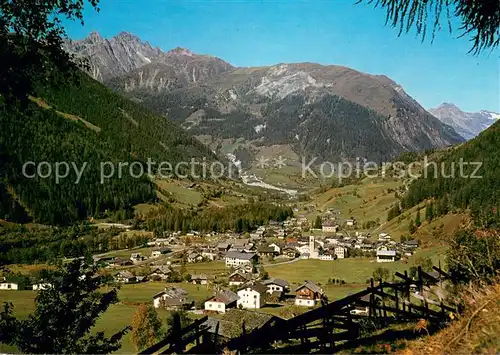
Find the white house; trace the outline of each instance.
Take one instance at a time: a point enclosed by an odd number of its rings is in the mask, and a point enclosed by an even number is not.
[[[17,290],[19,289],[19,285],[17,283],[7,282],[4,282],[0,283],[0,290]]]
[[[332,233],[336,233],[338,230],[339,226],[336,224],[335,223],[325,222],[322,226],[322,232]]]
[[[116,282],[123,283],[133,283],[137,281],[137,278],[129,271],[125,270],[117,273],[114,278]]]
[[[273,248],[276,253],[281,254],[281,248],[278,244],[274,243],[273,243],[268,246],[271,248]]]
[[[216,249],[203,249],[201,252],[202,257],[207,259],[213,261],[217,259],[219,253],[218,252]]]
[[[161,255],[169,253],[171,250],[168,248],[160,248],[162,249],[157,249],[152,251],[151,256],[151,258],[156,258],[161,256]]]
[[[380,233],[378,239],[378,240],[383,242],[387,242],[391,240],[391,236],[389,234],[385,233]]]
[[[132,262],[136,263],[142,261],[146,259],[145,257],[140,254],[142,253],[132,253],[130,259]]]
[[[340,242],[339,238],[326,238],[325,241],[329,244],[336,245]]]
[[[346,221],[346,225],[349,226],[354,226],[356,224],[356,220],[354,219],[347,219]]]
[[[253,262],[257,260],[257,255],[254,253],[247,253],[229,250],[226,254],[225,259],[225,263],[226,267],[236,267],[242,265],[249,264],[247,265],[252,265]]]
[[[189,303],[187,299],[188,293],[184,289],[177,287],[169,287],[171,288],[166,288],[162,291],[153,296],[153,304],[156,309],[160,307],[165,306],[165,308],[169,308],[173,309],[180,308]]]
[[[220,290],[211,298],[204,303],[204,307],[206,311],[214,311],[220,313],[225,313],[227,309],[236,306],[237,301],[240,297],[238,295],[230,290]]]
[[[305,253],[309,254],[310,249],[308,244],[304,244],[306,245],[302,245],[295,248],[299,251],[300,254],[307,254]]]
[[[262,285],[263,283],[267,288],[267,293],[271,294],[274,293],[286,293],[288,289],[288,282],[284,280],[280,279],[269,279],[271,280],[266,280],[262,281]]]
[[[381,249],[377,250],[377,262],[392,262],[396,261],[396,251],[394,250],[388,250]]]
[[[347,255],[347,249],[344,247],[340,246],[336,246],[334,250],[334,253],[338,259],[344,259]]]
[[[188,263],[194,263],[203,261],[203,257],[200,253],[194,252],[192,252],[188,254],[186,258]]]
[[[319,256],[319,260],[327,261],[331,261],[335,259],[334,254],[333,256],[330,252],[326,252],[320,255]]]
[[[237,301],[237,307],[256,309],[260,308],[264,305],[266,301],[267,287],[261,283],[257,282],[252,285],[248,285],[238,291],[237,293],[239,297]]]

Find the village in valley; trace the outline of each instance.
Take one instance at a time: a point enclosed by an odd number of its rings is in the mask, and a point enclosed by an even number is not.
[[[332,300],[331,297],[342,297],[363,287],[375,270],[391,263],[406,267],[406,260],[412,257],[419,245],[414,239],[396,243],[389,234],[381,232],[374,236],[357,228],[357,220],[353,217],[342,219],[340,212],[334,209],[328,209],[311,221],[304,214],[289,218],[283,222],[271,221],[250,233],[200,233],[193,231],[184,234],[180,232],[169,233],[148,241],[144,247],[116,254],[94,256],[94,259],[104,264],[106,272],[122,285],[122,293],[141,293],[140,299],[149,299],[156,309],[165,311],[182,310],[194,316],[208,314],[207,324],[214,328],[219,321],[225,329],[237,328],[246,313],[261,320],[253,326],[258,327],[276,316],[290,317]],[[356,280],[349,280],[349,274],[354,273],[357,263],[366,273]],[[1,290],[17,290],[18,284],[5,282],[0,285]],[[50,286],[42,280],[31,285],[34,291]],[[328,270],[340,269],[341,277],[328,276]],[[365,312],[363,307],[352,312]],[[235,329],[234,336],[240,333]],[[344,262],[348,269],[343,269]]]

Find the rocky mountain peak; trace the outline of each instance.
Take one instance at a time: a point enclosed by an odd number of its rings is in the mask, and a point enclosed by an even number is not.
[[[103,41],[103,39],[99,33],[100,32],[94,31],[93,32],[92,31],[88,37],[88,40],[93,43],[97,43]]]
[[[195,55],[193,52],[188,49],[181,47],[177,47],[167,52],[167,55],[170,54],[186,56],[190,56],[191,57]]]
[[[465,112],[456,105],[452,103],[448,103],[444,102],[435,109],[429,109],[429,112],[439,119],[440,121],[453,127],[460,135],[466,139],[471,139],[478,135],[479,133],[487,128],[495,122],[495,118],[500,117],[500,114],[489,112],[484,110],[477,112]]]
[[[140,38],[133,34],[125,31],[123,31],[114,37],[113,38],[113,39],[118,40],[125,42],[139,43],[150,46],[151,45],[147,42],[143,42]]]

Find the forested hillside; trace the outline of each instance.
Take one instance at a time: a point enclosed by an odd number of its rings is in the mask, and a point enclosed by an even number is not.
[[[25,221],[28,215],[37,222],[56,224],[65,224],[91,216],[97,216],[107,210],[127,212],[134,204],[155,199],[154,187],[145,173],[141,178],[130,177],[129,165],[124,168],[121,179],[118,175],[118,162],[138,162],[131,171],[137,176],[142,166],[147,173],[146,163],[148,158],[158,163],[164,161],[169,162],[173,165],[180,161],[190,161],[191,157],[205,157],[209,160],[217,159],[209,150],[173,123],[115,94],[96,81],[82,74],[78,84],[61,87],[39,87],[32,100],[27,106],[17,110],[0,105],[0,193],[2,197],[0,207],[0,218],[15,221]],[[37,176],[30,178],[23,176],[22,167],[27,161],[38,164],[46,160],[54,170],[56,162],[74,164],[80,171],[87,162],[79,183],[74,169],[71,164],[68,176],[56,183],[54,175],[44,179]],[[101,162],[111,162],[117,170],[113,176],[101,183]],[[26,172],[30,175],[35,175],[34,166],[29,166]],[[41,172],[46,175],[49,168],[45,165]]]
[[[470,209],[477,222],[488,227],[498,227],[500,223],[500,189],[498,184],[500,173],[500,123],[499,121],[474,139],[445,153],[436,166],[430,165],[427,174],[427,178],[422,177],[412,183],[404,201],[405,207],[413,206],[426,199],[433,198],[437,200],[436,209],[440,214],[444,214],[450,209]]]

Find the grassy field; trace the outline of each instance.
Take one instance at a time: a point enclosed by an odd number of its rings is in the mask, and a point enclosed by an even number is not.
[[[212,274],[210,275],[226,273],[228,269],[225,266],[225,262],[203,262],[201,263],[190,263],[186,264],[186,269],[188,273],[193,274]]]
[[[139,248],[126,250],[122,250],[110,252],[106,254],[107,257],[111,257],[124,258],[129,259],[132,253],[141,253],[141,255],[145,256],[150,257],[151,253],[155,248],[151,247],[145,247],[143,248]]]
[[[368,178],[361,181],[359,184],[349,185],[339,188],[333,188],[326,191],[315,196],[313,201],[321,211],[330,208],[338,209],[344,217],[354,216],[360,224],[367,221],[374,221],[378,218],[380,222],[384,222],[387,216],[387,211],[397,200],[394,192],[389,192],[389,190],[396,190],[402,183],[393,179],[370,179]]]
[[[364,222],[371,221],[378,221],[380,225],[370,230],[374,235],[383,232],[390,234],[394,240],[399,241],[402,236],[408,236],[410,220],[414,221],[419,209],[421,215],[422,225],[412,237],[421,241],[425,246],[442,245],[444,239],[451,235],[468,216],[461,214],[451,214],[437,218],[430,223],[425,220],[425,204],[421,204],[412,208],[393,220],[387,221],[388,210],[398,201],[395,192],[402,185],[402,181],[386,178],[371,179],[367,178],[356,184],[327,190],[314,196],[312,203],[316,205],[319,211],[323,211],[329,208],[338,209],[343,217],[356,217],[359,229]],[[315,211],[307,214],[311,222],[321,212]]]
[[[415,261],[418,257],[431,257],[436,266],[440,260],[444,266],[444,248],[437,248],[418,250],[413,257],[408,258],[407,263],[400,261],[392,263],[377,263],[374,258],[369,259],[365,258],[356,258],[338,259],[334,261],[308,260],[301,260],[293,263],[273,266],[268,266],[266,269],[270,276],[286,280],[290,283],[296,285],[301,283],[305,280],[309,280],[326,285],[329,278],[338,279],[342,279],[347,283],[364,284],[372,275],[375,269],[382,267],[388,269],[392,275],[397,271],[404,271],[414,265]]]
[[[212,290],[203,285],[195,285],[191,283],[168,284],[160,282],[149,282],[139,284],[123,285],[119,291],[119,303],[111,306],[102,316],[96,324],[95,331],[104,331],[109,336],[117,332],[127,326],[132,324],[133,316],[138,306],[142,303],[151,303],[153,295],[163,290],[165,286],[177,286],[181,287],[187,291],[190,298],[196,302],[203,301],[212,295]],[[0,291],[0,305],[4,302],[12,302],[14,306],[14,315],[21,318],[26,318],[34,309],[34,302],[36,295],[36,291]],[[131,353],[135,352],[130,331],[124,338],[122,347],[117,353]],[[164,310],[157,310],[160,319],[165,322],[169,312]],[[15,352],[15,350],[0,343],[0,352]]]
[[[367,279],[371,277],[374,270],[380,266],[389,269],[392,275],[395,271],[402,271],[414,265],[415,259],[421,256],[431,257],[436,265],[439,260],[444,264],[443,255],[444,248],[427,248],[419,251],[405,263],[400,262],[380,264],[371,259],[350,258],[332,261],[308,260],[302,260],[288,264],[267,266],[266,269],[270,276],[287,280],[292,291],[305,280],[311,280],[321,285],[330,301],[334,301],[365,288]],[[138,284],[122,285],[119,291],[120,302],[110,307],[98,321],[96,325],[95,331],[104,331],[107,335],[111,335],[132,323],[134,313],[140,303],[148,303],[152,301],[152,296],[162,290],[166,285],[173,285],[181,287],[188,291],[189,297],[197,303],[201,303],[213,294],[213,289],[204,285],[196,285],[189,283],[168,284],[163,282],[150,282]],[[36,292],[32,291],[0,291],[0,302],[13,302],[15,315],[23,318],[33,311]],[[187,271],[192,274],[199,273],[217,274],[227,272],[223,262],[214,262],[210,263],[186,264]],[[268,306],[259,311],[285,317],[289,317],[308,310],[289,305],[276,307]],[[130,353],[134,352],[130,333],[125,336],[120,353]],[[330,278],[343,280],[348,283],[344,285],[332,285],[327,283]],[[160,318],[165,321],[169,311],[158,311]],[[0,345],[0,352],[11,352],[16,350]]]
[[[155,182],[161,189],[166,191],[170,193],[175,200],[181,204],[188,205],[196,205],[201,202],[203,198],[201,193],[194,189],[188,189],[189,184],[184,182],[169,180],[156,180]]]

